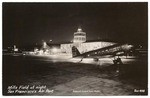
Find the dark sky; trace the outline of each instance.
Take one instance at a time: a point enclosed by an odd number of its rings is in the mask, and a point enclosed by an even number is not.
[[[147,42],[148,32],[148,8],[147,3],[124,3],[3,3],[3,48],[15,44],[21,46],[38,43],[38,44],[42,43],[42,39],[48,42],[51,38],[54,43],[70,41],[73,39],[73,33],[77,30],[78,26],[82,27],[83,31],[87,33],[87,40],[93,40],[98,39],[105,40],[105,39],[117,41],[122,40],[132,42]]]

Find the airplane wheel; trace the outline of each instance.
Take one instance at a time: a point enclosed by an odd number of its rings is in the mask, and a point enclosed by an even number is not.
[[[113,63],[116,65],[117,64],[117,60],[113,60]]]

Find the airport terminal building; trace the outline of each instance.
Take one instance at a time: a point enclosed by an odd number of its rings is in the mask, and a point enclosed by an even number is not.
[[[77,32],[74,32],[74,36],[73,43],[65,43],[60,45],[61,52],[64,53],[68,54],[72,54],[72,47],[74,46],[78,48],[76,49],[78,49],[80,53],[84,53],[89,51],[94,50],[105,47],[110,46],[116,44],[112,42],[98,41],[86,41],[86,33],[81,30],[83,29],[79,28],[78,27]]]

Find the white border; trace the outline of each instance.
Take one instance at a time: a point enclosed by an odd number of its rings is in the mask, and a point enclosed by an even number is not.
[[[0,65],[1,63],[0,72],[1,72],[0,75],[0,95],[1,95],[0,97],[6,97],[2,95],[2,2],[148,2],[148,8],[149,6],[150,8],[150,5],[148,1],[149,0],[1,0],[0,9],[0,13],[1,11],[0,16],[0,22],[1,20],[0,29],[1,33],[0,40]],[[109,97],[120,97],[118,98],[123,97],[123,98],[126,97],[130,97],[128,98],[133,97],[149,97],[150,93],[150,90],[148,93],[148,96],[68,96],[71,97],[84,97],[88,98],[86,97],[90,98],[88,97],[92,98],[95,97],[99,98],[99,97],[103,98],[106,97],[104,98]],[[44,96],[47,97],[54,97],[61,98],[66,96]],[[150,67],[148,66],[148,77],[148,81],[150,78],[149,71]],[[23,97],[23,98],[27,96],[25,96],[10,96],[15,98],[18,97]],[[29,97],[44,97],[42,96],[28,96]],[[150,61],[149,54],[150,56],[150,54],[148,51],[148,59],[149,60],[147,61]],[[148,21],[148,30],[150,26],[149,25],[149,18]],[[148,16],[150,16],[149,12],[149,8],[148,9]],[[149,46],[150,44],[149,44],[148,45],[148,50],[149,50],[150,46]],[[150,88],[149,84],[149,80],[148,83],[148,88]],[[149,31],[148,34],[148,38],[150,37],[149,35]],[[148,42],[150,41],[150,39],[148,39]],[[148,62],[148,63],[149,66],[149,63],[150,62]]]
[[[148,0],[0,0],[3,2],[148,2]]]

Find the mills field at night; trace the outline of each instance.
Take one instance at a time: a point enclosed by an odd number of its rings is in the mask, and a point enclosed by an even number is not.
[[[148,95],[148,26],[148,2],[127,2],[121,3],[117,2],[113,3],[106,2],[84,3],[21,3],[3,2],[3,47],[2,64],[3,62],[2,71],[3,71],[2,76],[2,90],[4,96],[12,96],[16,95],[25,96],[33,95],[48,96],[118,96],[141,95],[143,96]]]

